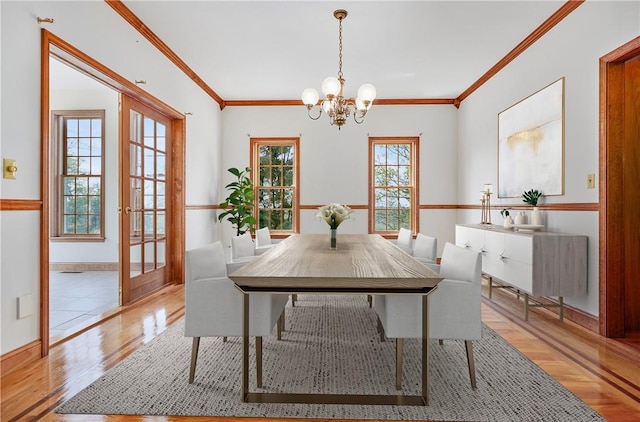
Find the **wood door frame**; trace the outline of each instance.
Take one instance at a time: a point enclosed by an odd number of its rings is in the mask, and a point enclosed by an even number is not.
[[[599,109],[600,124],[599,143],[599,314],[600,334],[607,337],[625,337],[624,304],[625,297],[624,288],[624,262],[623,211],[621,205],[623,201],[623,172],[624,110],[625,91],[624,86],[624,62],[640,54],[640,37],[638,37],[600,58],[600,90]]]
[[[185,227],[185,191],[184,187],[185,173],[186,124],[185,115],[141,89],[137,86],[60,38],[43,28],[41,34],[41,91],[40,114],[41,136],[41,197],[42,201],[40,247],[40,322],[41,356],[47,356],[49,349],[49,274],[50,200],[49,190],[50,182],[50,155],[49,140],[50,132],[49,59],[53,56],[86,75],[112,88],[118,92],[124,93],[171,119],[171,134],[173,141],[171,146],[172,162],[167,164],[171,166],[172,176],[170,181],[172,194],[169,199],[172,212],[166,226],[171,227],[172,241],[166,255],[169,281],[176,283],[184,283]]]

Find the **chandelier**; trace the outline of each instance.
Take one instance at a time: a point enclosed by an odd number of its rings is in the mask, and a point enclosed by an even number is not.
[[[362,85],[358,90],[358,95],[356,99],[350,98],[344,98],[343,91],[345,81],[343,77],[342,66],[342,22],[347,16],[347,11],[342,9],[334,10],[334,16],[339,22],[339,68],[338,77],[326,77],[322,83],[322,91],[326,98],[322,101],[317,116],[313,117],[311,113],[312,108],[318,104],[319,95],[316,89],[308,88],[303,91],[301,97],[303,102],[307,108],[309,117],[313,120],[318,120],[324,111],[329,117],[331,125],[337,125],[339,129],[345,124],[350,115],[353,115],[354,121],[358,124],[362,123],[367,112],[371,107],[376,96],[376,90],[374,86],[367,83]]]

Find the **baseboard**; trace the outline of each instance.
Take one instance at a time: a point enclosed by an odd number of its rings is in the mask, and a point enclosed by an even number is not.
[[[80,272],[89,271],[119,271],[119,262],[72,262],[68,263],[54,262],[49,262],[49,270],[52,271]]]
[[[573,322],[591,331],[599,334],[599,320],[598,318],[579,309],[563,303],[563,308],[564,318]],[[542,304],[546,305],[553,304],[557,305],[559,301],[544,297],[538,297],[534,299]],[[546,310],[555,314],[559,314],[559,308],[546,308]]]
[[[600,334],[599,329],[599,318],[584,311],[566,304],[566,301],[563,305],[563,318],[572,322],[595,333]],[[558,301],[551,298],[545,297],[530,296],[530,300],[543,305],[559,305]],[[493,283],[500,285],[506,289],[511,291],[515,295],[518,289],[507,284],[503,284],[495,278],[493,278]],[[547,308],[538,308],[554,314],[559,315],[559,307],[557,306]],[[483,275],[483,279],[488,280],[487,276]]]
[[[36,340],[34,341],[2,355],[0,363],[0,371],[3,377],[8,374],[30,363],[40,359],[41,355],[41,340]]]

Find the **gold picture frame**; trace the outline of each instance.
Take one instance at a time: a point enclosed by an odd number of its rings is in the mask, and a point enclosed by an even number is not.
[[[521,197],[523,192],[532,189],[540,190],[545,195],[564,195],[564,76],[498,114],[498,198]]]

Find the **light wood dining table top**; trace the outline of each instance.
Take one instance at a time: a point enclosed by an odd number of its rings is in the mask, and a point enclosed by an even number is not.
[[[295,234],[287,238],[228,276],[244,291],[310,292],[397,293],[426,294],[442,280],[437,273],[417,261],[391,242],[376,234],[338,234],[337,249],[330,249],[329,234]]]

